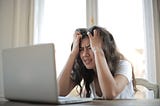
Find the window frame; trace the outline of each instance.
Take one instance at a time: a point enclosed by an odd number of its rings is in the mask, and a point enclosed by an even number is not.
[[[144,19],[145,26],[144,24],[145,31],[145,37],[146,43],[145,41],[146,49],[145,47],[146,53],[146,63],[147,79],[148,79],[152,82],[159,82],[160,84],[160,78],[158,77],[160,74],[160,72],[157,70],[160,70],[160,64],[159,66],[160,60],[160,36],[160,29],[159,18],[158,5],[156,4],[160,4],[158,1],[159,0],[142,0],[144,9]],[[98,5],[98,0],[86,0],[86,9],[87,16],[86,14],[87,22],[87,27],[89,27],[93,25],[97,25],[98,23],[98,17],[97,13]]]

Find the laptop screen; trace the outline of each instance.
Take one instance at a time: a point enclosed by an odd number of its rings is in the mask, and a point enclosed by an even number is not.
[[[54,44],[38,44],[40,45],[36,45],[24,47],[6,49],[2,51],[3,70],[4,84],[4,92],[5,98],[12,100],[32,101],[43,102],[56,102],[58,98],[57,87],[56,74],[55,53],[55,51]]]

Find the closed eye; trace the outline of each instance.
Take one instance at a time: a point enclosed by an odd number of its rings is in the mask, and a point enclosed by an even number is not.
[[[87,49],[91,49],[91,48],[90,44],[86,46]]]
[[[84,51],[84,47],[80,47],[79,50],[80,51]]]
[[[80,46],[79,51],[84,51],[84,49],[89,50],[91,49],[90,44],[86,45],[85,47],[81,47]]]

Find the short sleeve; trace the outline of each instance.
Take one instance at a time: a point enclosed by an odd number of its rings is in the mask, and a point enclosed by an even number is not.
[[[124,75],[128,80],[129,82],[132,81],[132,67],[131,63],[130,63],[126,60],[120,60],[119,64],[119,68],[116,70],[115,75],[118,74]]]

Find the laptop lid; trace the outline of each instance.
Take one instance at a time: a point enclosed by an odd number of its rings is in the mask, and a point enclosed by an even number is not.
[[[4,86],[4,94],[6,99],[12,100],[40,102],[57,103],[58,101],[57,85],[56,76],[55,52],[54,44],[42,44],[38,45],[23,47],[16,48],[6,49],[2,51],[3,70]]]

